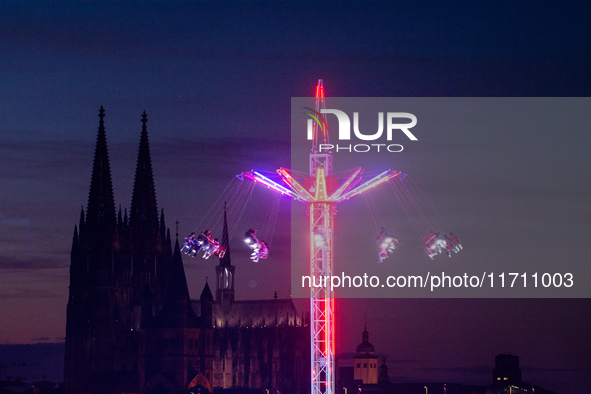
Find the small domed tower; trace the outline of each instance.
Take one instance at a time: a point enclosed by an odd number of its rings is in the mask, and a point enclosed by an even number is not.
[[[356,350],[357,354],[354,358],[354,380],[361,380],[365,384],[378,384],[378,373],[377,358],[375,355],[375,350],[373,345],[369,341],[369,334],[365,326],[364,332],[362,334],[362,343],[358,345]]]
[[[382,356],[382,364],[379,369],[378,377],[378,381],[380,384],[385,383],[390,383],[389,375],[388,374],[388,368],[386,364],[386,358]]]

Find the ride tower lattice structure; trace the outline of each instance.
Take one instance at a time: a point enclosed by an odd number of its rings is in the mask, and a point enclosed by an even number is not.
[[[362,168],[357,168],[344,181],[340,186],[337,178],[333,177],[332,151],[318,149],[318,142],[322,140],[321,148],[329,145],[328,126],[322,114],[326,108],[323,82],[321,78],[316,86],[315,101],[315,110],[305,107],[309,116],[307,128],[308,138],[312,140],[312,147],[309,157],[309,177],[305,179],[303,185],[293,178],[289,170],[282,168],[277,170],[284,186],[257,171],[252,170],[241,174],[254,181],[265,185],[302,203],[306,204],[309,217],[310,278],[331,277],[333,272],[335,217],[339,203],[400,175],[398,171],[387,170],[362,183]],[[334,295],[330,288],[330,281],[319,281],[320,286],[314,281],[311,286],[310,303],[311,353],[311,394],[335,394],[335,344]]]

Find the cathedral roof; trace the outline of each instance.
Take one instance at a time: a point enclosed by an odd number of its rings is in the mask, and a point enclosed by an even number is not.
[[[298,315],[296,308],[291,299],[270,299],[268,300],[242,300],[234,301],[228,311],[224,311],[218,301],[213,304],[213,322],[216,327],[247,327],[280,326],[302,326],[302,317]],[[194,310],[200,310],[200,300],[192,300]]]
[[[207,282],[206,283],[200,297],[200,301],[213,301],[213,296],[209,286]]]
[[[161,328],[199,328],[200,323],[191,305],[187,283],[179,246],[178,239],[176,240],[172,260],[163,307],[160,312],[156,317],[156,325]]]

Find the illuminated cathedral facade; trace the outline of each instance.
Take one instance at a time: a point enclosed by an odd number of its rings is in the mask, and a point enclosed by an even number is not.
[[[167,394],[197,392],[212,392],[225,389],[236,389],[250,392],[301,393],[309,391],[310,379],[308,371],[310,330],[302,315],[298,314],[290,298],[248,301],[235,300],[235,268],[232,264],[226,213],[224,219],[221,245],[227,248],[216,269],[215,292],[207,282],[198,301],[190,298],[177,236],[174,242],[166,225],[163,211],[158,212],[147,129],[147,115],[143,114],[138,156],[130,210],[116,210],[114,200],[104,120],[104,109],[100,107],[99,124],[87,207],[81,211],[79,223],[74,228],[71,256],[69,297],[67,307],[64,379],[65,387],[75,393],[114,393]]]

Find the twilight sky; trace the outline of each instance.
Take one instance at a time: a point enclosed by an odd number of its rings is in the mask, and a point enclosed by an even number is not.
[[[268,170],[290,166],[290,98],[310,96],[318,78],[324,78],[328,97],[587,96],[591,93],[589,16],[584,3],[488,2],[484,4],[400,1],[391,3],[308,2],[280,3],[261,2],[129,3],[101,2],[48,4],[37,2],[2,2],[0,12],[0,343],[60,342],[64,338],[71,238],[82,205],[86,206],[98,119],[98,108],[103,104],[116,205],[129,208],[143,110],[147,112],[157,197],[173,233],[177,218],[181,235],[196,230],[234,175],[252,168]],[[388,356],[391,376],[406,379],[488,384],[496,353],[510,352],[521,356],[523,379],[563,393],[582,393],[591,382],[591,302],[587,300],[478,300],[339,300],[340,351],[351,352],[361,339],[365,311],[371,341],[379,352]],[[531,224],[561,229],[542,241],[556,262],[586,241],[591,215],[584,202],[589,200],[589,136],[567,130],[528,140],[531,134],[515,138],[520,148],[496,159],[506,167],[513,160],[516,172],[529,179],[545,175],[531,168],[552,166],[547,189],[535,189],[544,182],[520,183],[513,203],[550,211],[548,220]],[[392,166],[411,174],[465,241],[482,254],[504,245],[483,245],[483,236],[509,230],[503,218],[479,217],[478,200],[502,205],[504,192],[496,186],[474,188],[474,163],[461,161],[472,155],[491,158],[507,140],[476,133],[468,143],[458,144],[459,133],[442,142],[440,136],[423,137],[421,149]],[[253,267],[246,258],[247,250],[236,240],[252,224],[263,229],[268,221],[246,213],[232,245],[233,263],[237,266],[238,298],[289,297],[289,220],[278,220],[270,259]],[[197,297],[216,262],[184,260],[192,296]],[[455,164],[462,177],[452,184],[432,175],[433,159]],[[265,210],[266,191],[255,189],[255,211]],[[281,202],[279,218],[289,219],[289,204]],[[468,264],[471,258],[458,255],[458,260]],[[469,225],[478,221],[477,231]]]

